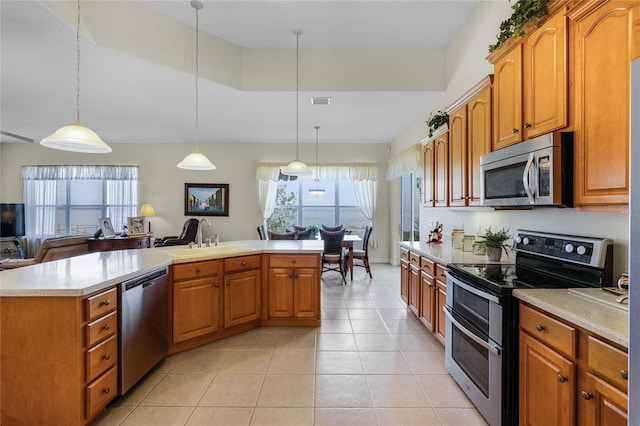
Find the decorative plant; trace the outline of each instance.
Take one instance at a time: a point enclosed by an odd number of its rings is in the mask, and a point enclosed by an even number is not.
[[[425,121],[429,129],[429,133],[428,137],[432,137],[435,130],[444,124],[448,122],[449,116],[446,112],[440,111],[436,111],[435,115],[431,112],[429,118]]]
[[[319,226],[314,224],[307,226],[307,229],[310,230],[314,238],[318,238],[317,237],[319,234]]]
[[[500,25],[498,34],[496,35],[497,43],[487,46],[490,53],[499,47],[510,38],[521,37],[525,36],[524,26],[528,21],[535,19],[532,24],[536,25],[539,19],[547,14],[546,5],[549,0],[517,0],[511,7],[512,11],[512,15],[507,19],[503,21]]]
[[[491,227],[486,229],[485,234],[479,237],[481,238],[477,243],[480,247],[489,248],[500,248],[504,250],[505,254],[509,257],[509,247],[504,243],[512,237],[509,233],[509,229],[503,229],[499,231],[495,232],[491,231]]]

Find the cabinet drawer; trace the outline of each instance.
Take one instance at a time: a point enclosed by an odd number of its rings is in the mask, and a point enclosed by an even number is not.
[[[436,268],[436,263],[424,257],[421,257],[420,264],[423,271],[432,276],[434,276]]]
[[[246,256],[234,258],[224,259],[224,272],[232,272],[241,271],[260,268],[261,264],[261,255],[255,255],[251,256]]]
[[[420,267],[420,255],[416,253],[412,252],[410,252],[409,255],[409,259],[410,263],[418,267]]]
[[[112,312],[112,313],[100,318],[93,322],[88,324],[85,329],[85,338],[86,344],[89,348],[96,343],[103,340],[112,335],[117,331],[117,312]]]
[[[87,382],[90,382],[102,373],[117,363],[118,352],[117,351],[117,336],[114,335],[104,342],[88,350],[86,354],[86,378]]]
[[[435,266],[435,278],[443,283],[446,283],[446,274],[445,276],[446,267],[440,264],[436,263]]]
[[[117,395],[117,368],[114,367],[86,388],[86,417],[89,418],[91,417],[107,405],[107,403]]]
[[[405,260],[409,261],[409,250],[404,248],[401,248],[400,251],[400,258]]]
[[[214,260],[216,261],[206,261],[175,265],[172,266],[173,270],[173,281],[217,275],[219,270],[220,261]]]
[[[318,257],[316,256],[285,255],[271,255],[269,259],[269,267],[274,268],[289,268],[294,267],[298,268],[307,267],[316,268],[318,265]]]
[[[569,356],[575,359],[577,352],[577,341],[578,333],[576,329],[559,321],[554,319],[547,315],[523,304],[520,304],[520,328],[541,341],[551,346]]]
[[[98,294],[97,294],[86,299],[85,303],[86,305],[86,320],[92,320],[107,313],[117,309],[117,296],[116,287],[109,290]]]
[[[592,336],[588,336],[588,367],[591,371],[614,384],[620,388],[626,390],[628,383],[627,379],[628,373],[628,358],[627,353],[604,342]]]

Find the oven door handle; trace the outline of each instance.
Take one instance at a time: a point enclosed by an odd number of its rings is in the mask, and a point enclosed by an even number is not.
[[[500,356],[501,349],[495,345],[480,338],[473,333],[467,329],[459,322],[454,318],[451,312],[449,307],[445,306],[444,305],[443,310],[446,315],[448,320],[458,328],[464,334],[475,342],[495,355]]]
[[[532,151],[529,156],[527,163],[524,169],[523,176],[523,185],[528,198],[531,204],[535,204],[535,197],[534,193],[531,188],[531,175],[532,169],[535,173],[534,165],[535,155]],[[534,182],[536,180],[534,175]]]
[[[500,305],[500,302],[498,298],[483,291],[475,288],[465,283],[451,275],[448,271],[445,271],[445,275],[456,285],[473,294],[481,298]]]

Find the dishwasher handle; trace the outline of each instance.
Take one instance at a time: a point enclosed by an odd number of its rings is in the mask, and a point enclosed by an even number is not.
[[[122,284],[123,291],[125,292],[142,285],[146,287],[153,284],[156,279],[167,275],[167,267],[162,269],[156,270],[151,272],[134,278],[130,280],[124,281]]]

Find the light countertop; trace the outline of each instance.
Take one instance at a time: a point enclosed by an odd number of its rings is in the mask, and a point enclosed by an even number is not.
[[[401,246],[439,263],[446,264],[480,264],[489,263],[512,264],[515,260],[515,253],[510,253],[509,257],[503,252],[501,260],[497,262],[488,261],[485,255],[476,255],[471,252],[466,252],[460,249],[454,249],[451,245],[449,240],[439,244],[430,244],[422,242],[400,242]]]
[[[322,241],[269,241],[247,240],[222,243],[217,247],[190,249],[186,246],[175,246],[164,248],[138,249],[103,252],[97,252],[20,268],[5,270],[0,272],[0,297],[83,296],[162,267],[173,264],[254,254],[270,253],[320,254],[323,250]]]

